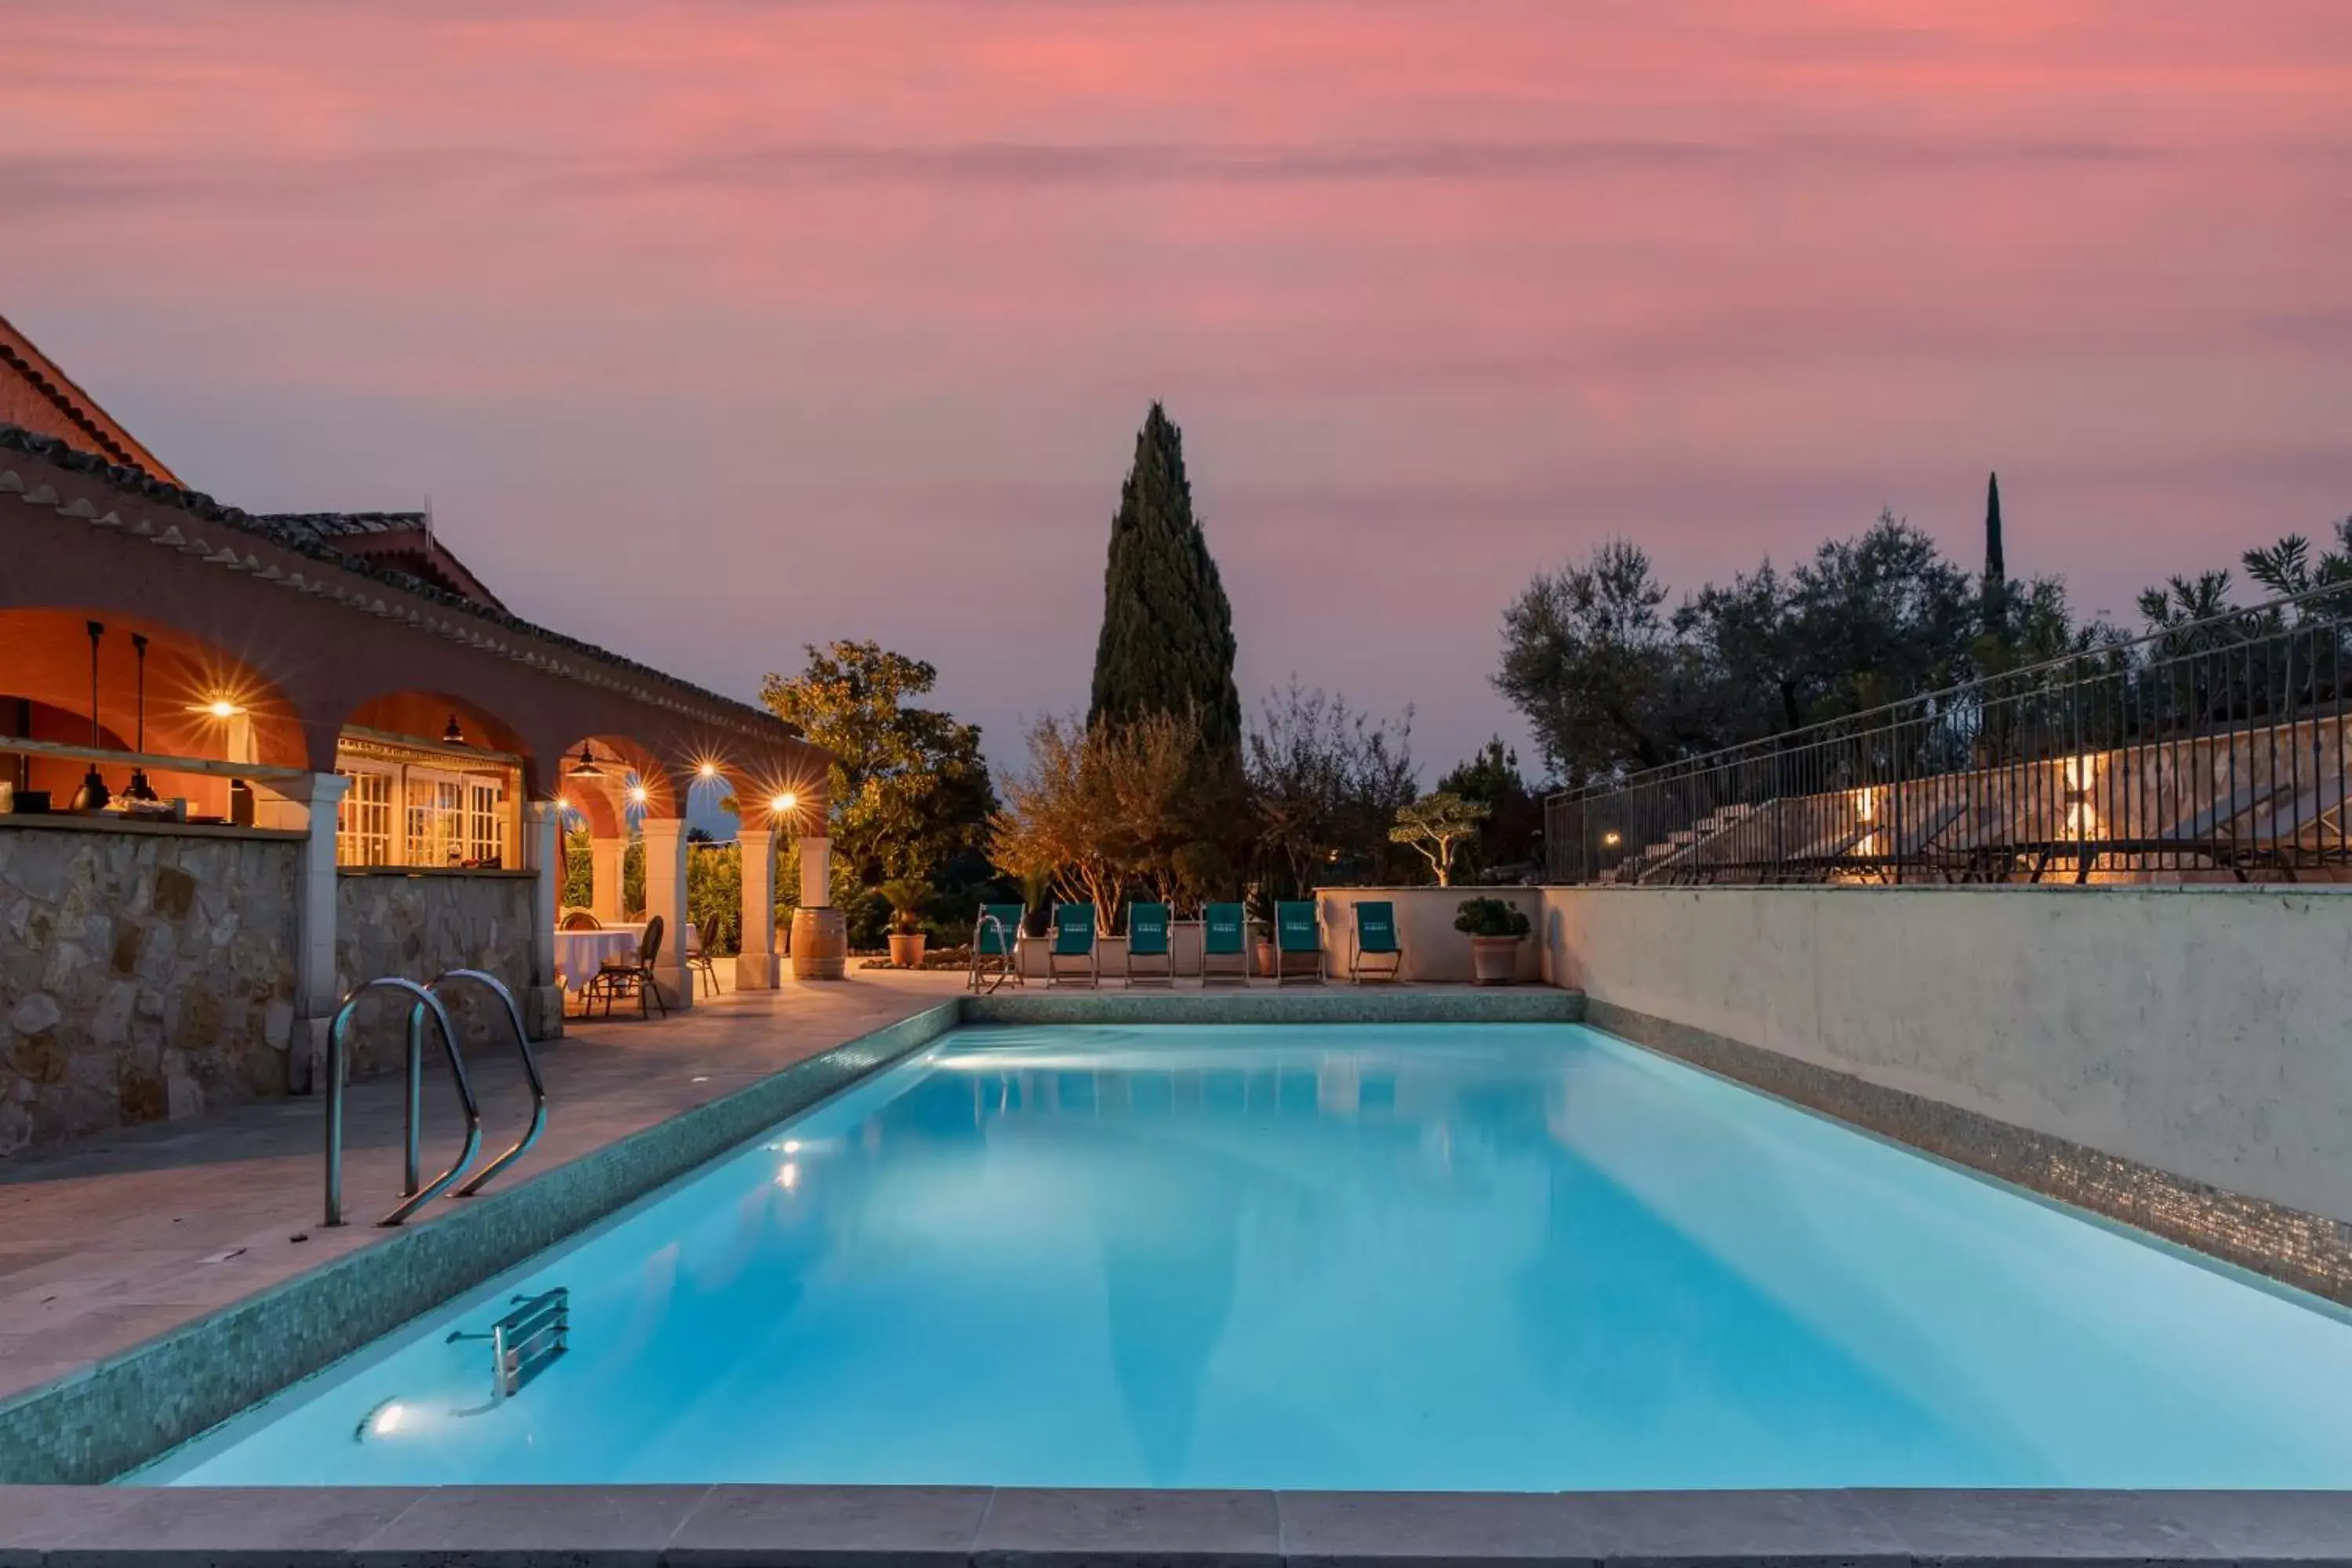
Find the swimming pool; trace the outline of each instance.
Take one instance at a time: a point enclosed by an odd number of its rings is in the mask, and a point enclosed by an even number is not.
[[[2352,1326],[2340,1316],[1575,1025],[964,1029],[130,1479],[190,1484],[781,1482],[1502,1490],[1859,1486],[2255,1488],[2352,1486]],[[568,1293],[569,1348],[509,1397],[492,1392],[491,1323],[560,1288]]]

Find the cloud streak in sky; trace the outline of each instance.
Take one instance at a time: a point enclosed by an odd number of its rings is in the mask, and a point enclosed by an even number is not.
[[[2341,277],[2352,243],[2352,8],[2336,0],[1922,0],[1897,12],[1836,0],[997,0],[380,5],[100,0],[13,17],[0,118],[0,203],[11,237],[1,308],[196,483],[257,509],[415,505],[425,493],[468,560],[523,611],[739,693],[813,638],[875,635],[941,664],[946,700],[985,723],[1000,756],[1014,717],[1084,702],[1108,519],[1144,405],[1169,399],[1239,616],[1245,690],[1297,674],[1388,711],[1415,702],[1423,753],[1441,768],[1509,720],[1486,686],[1498,611],[1530,573],[1616,534],[1643,540],[1680,587],[1803,551],[1893,505],[1969,553],[1986,469],[2001,469],[2015,566],[2066,573],[2086,604],[2125,606],[2139,584],[2352,511],[2352,324]]]

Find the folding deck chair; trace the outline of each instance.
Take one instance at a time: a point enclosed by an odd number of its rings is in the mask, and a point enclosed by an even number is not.
[[[1250,963],[1245,905],[1238,902],[1207,904],[1204,909],[1203,952],[1202,976],[1204,986],[1215,979],[1230,979],[1247,985]],[[1220,971],[1216,960],[1234,960],[1234,967],[1228,971]]]
[[[1349,973],[1351,983],[1360,984],[1367,978],[1394,982],[1401,974],[1402,953],[1391,901],[1362,901],[1355,904]],[[1366,960],[1376,961],[1369,966]]]
[[[1172,985],[1174,976],[1170,935],[1170,908],[1163,902],[1130,902],[1128,919],[1129,940],[1127,982],[1129,986],[1143,984]],[[1157,969],[1152,972],[1139,972],[1138,960],[1156,960]]]

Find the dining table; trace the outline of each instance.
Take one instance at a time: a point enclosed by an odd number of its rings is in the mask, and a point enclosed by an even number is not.
[[[646,926],[643,922],[614,922],[592,930],[558,930],[554,934],[554,957],[568,996],[576,996],[608,960],[629,960],[636,954]],[[695,928],[690,921],[686,926],[688,951],[694,945]]]

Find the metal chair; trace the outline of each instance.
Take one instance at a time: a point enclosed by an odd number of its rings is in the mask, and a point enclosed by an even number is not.
[[[639,1003],[641,1019],[649,1016],[649,1005],[667,1016],[667,1005],[654,979],[653,966],[660,952],[665,928],[663,917],[656,914],[647,922],[635,956],[607,960],[583,989],[582,1011],[583,1017],[592,999],[602,998],[604,1016],[609,1019],[614,1001],[635,994]]]
[[[559,920],[558,930],[569,931],[596,931],[604,929],[601,920],[589,910],[575,908],[564,911]]]
[[[688,927],[685,952],[686,963],[690,973],[699,975],[707,984],[709,994],[715,995],[719,992],[713,956],[706,950],[698,925],[690,922]]]

